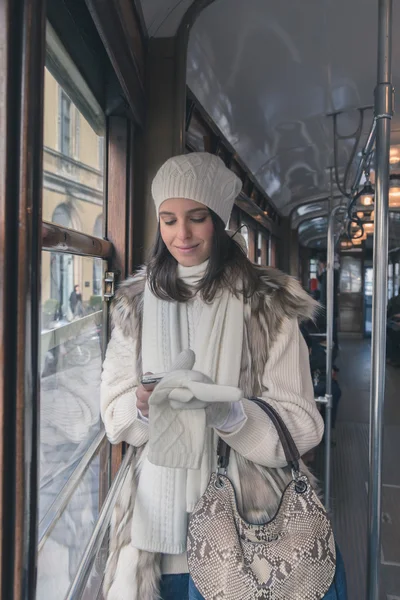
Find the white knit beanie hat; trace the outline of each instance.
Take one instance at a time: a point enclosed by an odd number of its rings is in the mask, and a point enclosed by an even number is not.
[[[234,201],[241,191],[242,185],[241,181],[232,171],[228,169],[220,158],[210,153],[200,152],[172,157],[165,162],[157,173],[152,183],[152,194],[158,215],[161,204],[166,200],[172,198],[184,198],[196,201],[206,206],[217,214],[225,224],[228,222],[232,209]]]

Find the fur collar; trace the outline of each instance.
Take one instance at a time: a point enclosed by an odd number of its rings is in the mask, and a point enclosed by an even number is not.
[[[258,289],[248,302],[252,313],[257,314],[266,310],[270,313],[271,319],[270,323],[271,329],[270,334],[279,332],[280,325],[285,317],[296,318],[300,321],[311,319],[315,316],[318,305],[303,289],[296,279],[274,268],[268,267],[257,267],[259,275],[259,282]],[[117,291],[112,307],[112,319],[114,324],[120,327],[126,336],[136,337],[139,332],[138,328],[143,308],[143,297],[146,278],[146,268],[142,267],[137,273],[122,282]]]

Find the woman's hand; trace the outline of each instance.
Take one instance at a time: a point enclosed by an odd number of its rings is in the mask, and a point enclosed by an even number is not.
[[[155,384],[145,385],[140,384],[136,391],[136,395],[137,399],[136,404],[137,408],[141,413],[144,417],[148,418],[149,414],[149,399],[155,387]],[[153,373],[146,373],[147,376]]]

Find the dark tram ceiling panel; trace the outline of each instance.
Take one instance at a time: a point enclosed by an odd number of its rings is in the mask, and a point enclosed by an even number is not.
[[[136,5],[140,5],[147,31],[148,37],[173,37],[176,33],[180,23],[185,13],[194,0],[135,0]]]
[[[377,0],[287,0],[281,3],[274,0],[217,0],[202,12],[192,28],[189,45],[187,70],[189,87],[269,195],[280,214],[289,216],[300,204],[319,202],[329,195],[329,166],[333,164],[333,144],[332,121],[326,113],[372,105],[376,78]],[[357,128],[358,111],[343,114],[338,121],[340,134],[348,134]],[[400,37],[394,35],[393,81],[395,88],[400,89]],[[342,175],[354,140],[350,139],[340,144],[339,161]],[[400,117],[398,109],[392,122],[392,144],[400,144]],[[365,111],[362,144],[372,121],[372,110]],[[399,3],[394,3],[393,31],[397,30],[400,23]],[[326,222],[313,219],[316,235],[326,226]]]

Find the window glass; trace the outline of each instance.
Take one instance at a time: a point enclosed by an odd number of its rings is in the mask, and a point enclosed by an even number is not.
[[[247,253],[248,253],[249,245],[249,231],[247,226],[242,223],[242,225],[240,231],[241,234],[245,240],[247,249]]]
[[[388,266],[388,299],[391,299],[393,296],[394,285],[393,276],[394,267],[393,269],[393,263],[389,263]]]
[[[98,135],[51,72],[46,68],[45,73],[44,134],[43,179],[43,219],[92,235],[98,219],[103,214],[104,186],[103,164],[104,160],[104,137]]]
[[[315,259],[310,259],[309,266],[309,279],[311,279],[316,278],[317,274],[317,260]]]
[[[361,293],[362,287],[361,260],[348,256],[343,256],[340,273],[340,293]]]
[[[100,385],[104,338],[103,281],[106,263],[101,259],[54,251],[42,251],[40,367],[41,371],[40,406],[39,521],[39,545],[37,598],[51,600],[64,598],[76,573],[87,543],[91,535],[109,484],[109,445],[105,443],[91,462],[59,515],[53,503],[63,499],[67,483],[73,481],[79,463],[103,434],[100,412]],[[44,118],[43,176],[43,220],[97,237],[103,237],[104,176],[104,145],[105,117],[101,108],[51,26],[47,23]],[[83,600],[94,600],[98,596],[84,593]],[[100,574],[89,581],[97,584]],[[54,520],[54,527],[49,534],[48,527]]]
[[[396,295],[399,293],[400,279],[400,265],[397,261],[395,264],[394,287],[394,295]]]
[[[103,271],[102,260],[51,252],[42,252],[42,262],[41,343],[40,347],[41,369],[40,452],[40,477],[39,519],[40,521],[92,441],[100,429],[99,397],[102,356],[102,295],[97,293],[93,279],[94,263]],[[49,480],[50,484],[42,488],[42,484]]]
[[[364,291],[365,295],[369,297],[372,297],[373,293],[373,268],[368,268],[365,270],[365,274]]]
[[[262,251],[263,237],[261,232],[258,232],[257,235],[257,240],[256,259],[256,263],[259,265],[263,264],[262,263]]]
[[[62,600],[66,595],[76,573],[86,547],[95,526],[107,487],[109,462],[109,454],[107,444],[103,444],[99,453],[94,457],[58,521],[43,545],[38,556],[37,598],[41,600]],[[94,568],[88,584],[88,588],[83,596],[84,600],[97,600],[104,573],[106,555],[104,546],[96,561],[96,567],[103,566],[102,575],[99,569]],[[52,486],[51,482],[46,485],[42,484],[40,490],[42,494],[52,495]],[[39,525],[39,540],[42,533]]]

